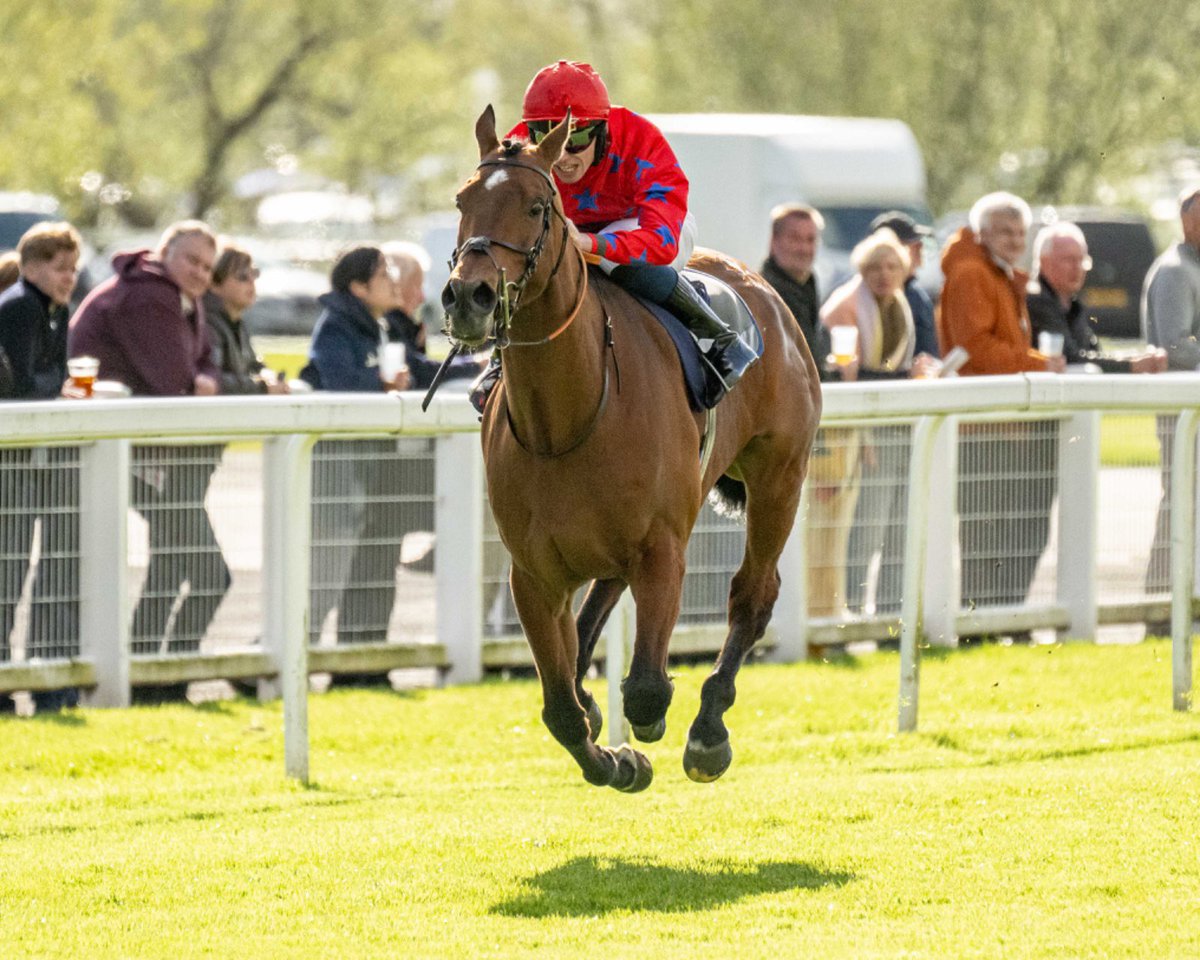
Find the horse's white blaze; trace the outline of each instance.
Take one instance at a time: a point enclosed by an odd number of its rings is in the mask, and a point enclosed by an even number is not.
[[[491,190],[506,182],[509,178],[509,174],[506,170],[500,169],[493,172],[486,180],[484,185],[487,190]]]

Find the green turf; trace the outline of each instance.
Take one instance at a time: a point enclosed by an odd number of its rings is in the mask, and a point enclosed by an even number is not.
[[[843,664],[747,667],[731,714],[735,762],[721,782],[702,786],[685,780],[679,757],[704,671],[682,670],[665,740],[645,747],[657,770],[652,787],[636,797],[587,786],[540,724],[540,688],[530,680],[407,694],[341,691],[311,698],[311,789],[283,781],[280,708],[242,700],[211,705],[71,712],[57,718],[0,721],[0,939],[10,957],[546,957],[754,958],[1195,957],[1200,906],[1200,717],[1170,710],[1170,645],[1157,641],[1129,647],[992,648],[924,658],[920,734],[895,735],[897,657],[881,653]]]
[[[1102,466],[1125,467],[1157,466],[1159,462],[1159,449],[1155,429],[1155,417],[1151,415],[1107,415],[1102,418],[1100,455]]]

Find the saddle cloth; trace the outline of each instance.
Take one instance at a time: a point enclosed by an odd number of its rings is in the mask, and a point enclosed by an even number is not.
[[[696,411],[712,409],[726,393],[725,388],[712,367],[703,356],[699,343],[682,321],[664,307],[643,299],[642,304],[653,313],[667,331],[676,347],[681,363],[685,388],[690,407]],[[727,284],[712,276],[693,270],[683,270],[684,277],[698,287],[720,318],[740,336],[753,350],[758,357],[763,353],[763,339],[754,317],[740,295]]]

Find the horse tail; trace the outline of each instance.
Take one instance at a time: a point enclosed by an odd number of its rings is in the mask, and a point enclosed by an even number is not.
[[[746,489],[744,483],[728,475],[721,475],[717,480],[709,495],[709,501],[717,513],[730,519],[743,521],[745,517],[746,495]]]

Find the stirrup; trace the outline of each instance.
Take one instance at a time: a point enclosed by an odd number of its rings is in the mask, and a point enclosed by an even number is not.
[[[472,383],[469,389],[468,398],[475,410],[482,416],[489,396],[501,377],[501,364],[493,359],[485,369]]]
[[[724,384],[726,391],[730,390],[744,374],[759,358],[751,348],[747,346],[740,336],[735,335],[724,344],[714,342],[711,348],[704,354],[705,358]]]

